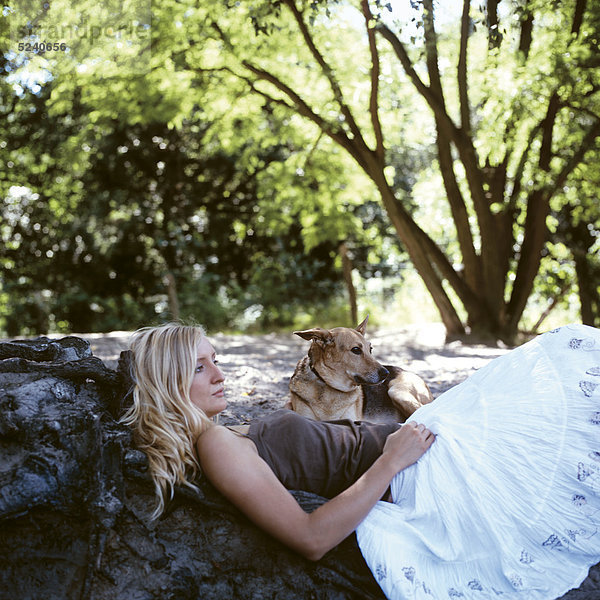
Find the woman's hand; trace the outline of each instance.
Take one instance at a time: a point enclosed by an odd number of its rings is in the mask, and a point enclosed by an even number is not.
[[[429,448],[433,443],[435,439],[435,435],[422,424],[414,422],[410,422],[405,424],[398,430],[387,437],[383,451],[383,456],[387,459],[391,461],[397,472],[416,462]]]

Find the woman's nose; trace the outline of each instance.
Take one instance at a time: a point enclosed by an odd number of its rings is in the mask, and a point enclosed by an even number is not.
[[[213,379],[217,382],[220,382],[225,380],[225,376],[221,370],[217,365],[214,365]]]

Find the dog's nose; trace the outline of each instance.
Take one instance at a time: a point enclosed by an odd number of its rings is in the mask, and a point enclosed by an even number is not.
[[[383,367],[380,367],[378,371],[378,375],[381,381],[385,380],[390,375],[389,370],[382,366]]]

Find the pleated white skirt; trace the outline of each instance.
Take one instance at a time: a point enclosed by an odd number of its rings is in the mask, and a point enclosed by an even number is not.
[[[600,562],[600,330],[576,324],[543,335],[486,365],[470,378],[417,411],[411,419],[425,424],[437,435],[434,445],[417,463],[397,475],[391,484],[394,504],[379,502],[356,531],[361,551],[388,599],[451,599],[554,600],[582,582],[590,566]]]

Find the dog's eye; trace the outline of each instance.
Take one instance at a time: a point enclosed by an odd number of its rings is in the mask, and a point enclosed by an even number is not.
[[[362,349],[359,347],[353,347],[351,350],[351,352],[357,355],[358,355],[362,354]]]

